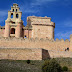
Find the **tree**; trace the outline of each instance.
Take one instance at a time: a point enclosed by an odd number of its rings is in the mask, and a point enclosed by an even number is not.
[[[63,66],[62,70],[64,71],[68,71],[68,67],[67,66]]]
[[[61,67],[57,62],[55,59],[50,59],[52,60],[46,60],[42,67],[42,71],[45,72],[62,72],[62,68]]]

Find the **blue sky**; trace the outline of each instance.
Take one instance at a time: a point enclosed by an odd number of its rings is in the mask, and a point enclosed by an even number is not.
[[[69,39],[70,35],[71,33],[72,35],[72,0],[1,0],[0,3],[0,25],[3,26],[5,25],[5,21],[7,18],[8,10],[10,10],[10,9],[13,4],[13,3],[17,3],[19,5],[20,9],[22,12],[22,20],[24,21],[24,25],[28,24],[26,22],[27,16],[33,16],[31,15],[38,16],[42,16],[42,17],[46,16],[51,17],[53,22],[55,22],[55,39],[58,38],[59,39],[63,39],[61,38],[65,39]]]

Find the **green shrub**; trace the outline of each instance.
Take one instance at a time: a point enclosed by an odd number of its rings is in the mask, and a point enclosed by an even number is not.
[[[68,68],[69,67],[65,66],[61,69],[64,71],[68,71]]]
[[[31,61],[29,60],[27,60],[27,64],[30,64]]]
[[[62,68],[61,67],[57,62],[55,59],[50,59],[52,60],[46,60],[42,67],[42,71],[45,72],[62,72]]]

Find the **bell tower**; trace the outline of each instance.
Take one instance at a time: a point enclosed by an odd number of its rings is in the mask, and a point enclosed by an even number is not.
[[[16,37],[18,38],[21,37],[22,29],[23,25],[23,21],[21,20],[22,12],[21,13],[19,9],[20,9],[18,6],[18,4],[13,4],[13,6],[12,6],[10,11],[8,11],[8,17],[6,21],[5,22],[5,30],[4,37],[13,37],[11,36]]]

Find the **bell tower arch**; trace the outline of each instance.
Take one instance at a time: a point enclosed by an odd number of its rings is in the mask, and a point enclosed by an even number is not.
[[[19,10],[20,8],[18,7],[18,4],[13,4],[13,6],[12,6],[10,11],[8,11],[8,17],[7,20],[5,21],[5,33],[4,33],[4,37],[11,37],[11,36],[14,36],[18,38],[18,37],[21,37],[21,33],[22,33],[23,21],[21,20],[22,12],[20,12],[20,10]],[[12,30],[16,31],[14,33],[10,33],[13,32]],[[15,30],[14,29],[15,29]]]

